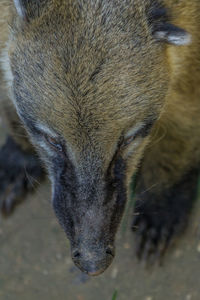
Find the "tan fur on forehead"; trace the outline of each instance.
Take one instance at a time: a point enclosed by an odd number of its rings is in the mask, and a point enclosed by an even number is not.
[[[45,121],[48,126],[61,134],[67,141],[82,150],[89,142],[91,147],[101,147],[106,154],[109,160],[115,149],[121,135],[149,117],[156,118],[162,105],[167,86],[165,83],[167,76],[166,62],[163,54],[163,45],[156,43],[153,39],[146,15],[146,1],[130,1],[129,6],[124,2],[115,0],[109,3],[105,1],[50,1],[48,7],[41,16],[28,22],[16,19],[13,24],[14,37],[11,49],[11,65],[18,85],[17,92],[20,99],[20,104],[25,110],[28,106],[37,121]],[[155,72],[158,67],[160,72]]]
[[[25,67],[24,56],[25,54],[27,59],[34,69],[31,75],[24,70],[24,75],[28,85],[32,86],[32,79],[36,80],[39,86],[43,85],[43,89],[48,89],[48,98],[55,97],[54,91],[51,91],[51,86],[50,82],[55,81],[54,89],[58,94],[56,98],[60,97],[62,92],[66,98],[61,101],[65,105],[80,105],[82,110],[84,110],[84,104],[89,106],[95,110],[97,106],[101,113],[105,111],[111,112],[110,108],[117,104],[119,108],[133,93],[133,87],[135,90],[135,95],[131,98],[135,98],[142,83],[151,95],[152,84],[155,78],[151,78],[152,83],[146,81],[147,71],[151,71],[152,67],[156,65],[160,65],[162,59],[153,55],[158,47],[153,44],[150,32],[146,32],[145,25],[141,25],[133,26],[132,30],[124,36],[123,28],[120,29],[121,24],[116,22],[115,27],[99,26],[98,19],[101,18],[101,13],[97,14],[93,13],[93,20],[86,18],[78,21],[71,17],[65,18],[61,15],[58,23],[55,10],[54,15],[43,17],[41,21],[37,20],[31,26],[24,24],[23,32],[17,35],[17,48],[15,51],[15,59],[21,62],[19,64]],[[138,59],[143,59],[146,64],[138,65]],[[152,55],[152,60],[146,59],[146,52]],[[129,110],[126,104],[127,109],[123,112],[126,117]],[[149,44],[146,48],[146,39],[149,39]],[[139,36],[140,31],[144,36]],[[47,19],[50,22],[47,27]],[[63,110],[59,103],[60,110]],[[103,30],[107,30],[106,34]],[[21,58],[19,53],[22,53]]]
[[[50,0],[45,8],[40,10],[40,15],[28,21],[17,17],[13,4],[8,8],[12,2],[3,0],[0,3],[0,47],[4,49],[8,35],[8,29],[7,22],[10,18],[10,11],[14,17],[12,25],[13,33],[13,40],[9,51],[9,55],[12,62],[12,69],[19,85],[18,90],[19,101],[23,109],[38,121],[43,123],[63,135],[65,139],[73,144],[75,150],[80,151],[87,145],[101,156],[108,157],[106,161],[110,161],[115,150],[121,134],[125,134],[140,122],[146,121],[149,116],[155,117],[165,102],[164,109],[166,120],[161,116],[155,130],[163,128],[164,132],[169,123],[174,124],[174,119],[178,119],[180,124],[174,126],[174,132],[179,136],[180,127],[195,128],[192,133],[185,129],[186,134],[181,137],[187,145],[196,145],[191,139],[198,140],[200,132],[195,133],[197,126],[193,117],[188,114],[191,108],[191,100],[195,103],[192,113],[199,114],[197,107],[199,102],[197,87],[199,78],[199,17],[197,13],[200,7],[199,0],[185,0],[181,1],[167,0],[160,1],[132,0],[123,1],[119,0],[108,1]],[[148,18],[148,12],[162,3],[170,16],[170,20],[174,25],[179,26],[191,34],[193,45],[179,48],[159,43],[153,38]],[[128,172],[131,176],[138,162],[136,158],[141,156],[143,145],[128,164]],[[168,86],[169,90],[166,100],[164,99]],[[161,138],[166,134],[162,133]]]

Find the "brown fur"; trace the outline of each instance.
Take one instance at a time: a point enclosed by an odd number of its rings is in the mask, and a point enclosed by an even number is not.
[[[170,67],[170,81],[169,90],[166,99],[164,110],[154,129],[152,141],[146,149],[147,156],[145,156],[147,164],[144,173],[147,178],[148,186],[152,180],[155,183],[164,182],[169,185],[179,179],[182,174],[188,171],[191,167],[195,167],[199,165],[199,160],[200,156],[199,149],[199,142],[200,128],[199,124],[200,102],[200,87],[199,83],[200,77],[200,54],[199,50],[200,44],[200,32],[199,34],[200,22],[197,12],[200,5],[198,1],[166,1],[172,15],[173,23],[186,29],[192,36],[192,43],[188,46],[181,47],[168,46],[166,59],[168,60]],[[163,166],[166,166],[171,171],[169,172],[167,178]],[[155,168],[156,164],[161,164],[160,173],[158,168]]]
[[[65,141],[72,160],[80,175],[92,174],[92,178],[103,178],[112,160],[121,139],[129,129],[142,122],[156,120],[151,134],[142,140],[134,151],[128,146],[120,149],[120,155],[126,162],[126,186],[128,190],[132,175],[136,170],[142,155],[143,159],[141,170],[143,180],[147,189],[156,184],[158,190],[166,186],[171,186],[192,168],[199,164],[200,120],[200,20],[199,16],[200,6],[199,0],[168,1],[158,1],[166,9],[170,17],[170,22],[186,30],[192,37],[192,42],[188,45],[178,47],[156,41],[152,33],[148,18],[148,13],[157,1],[132,0],[128,1],[112,0],[108,5],[106,1],[63,1],[50,0],[35,15],[30,11],[26,20],[20,20],[12,3],[8,1],[0,1],[0,48],[4,48],[10,35],[8,50],[12,72],[16,80],[14,88],[15,98],[14,102],[31,136],[32,140],[49,166],[50,162],[38,145],[35,137],[31,135],[24,116],[32,117],[33,122],[47,125],[61,135]],[[11,25],[10,34],[7,25],[8,19]]]

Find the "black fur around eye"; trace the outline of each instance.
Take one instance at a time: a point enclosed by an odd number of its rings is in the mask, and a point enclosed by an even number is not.
[[[63,152],[63,146],[55,139],[49,136],[45,135],[45,138],[46,140],[50,145],[52,147],[56,150],[60,152]]]
[[[142,136],[140,137],[144,138],[149,135],[154,124],[154,121],[150,120],[152,121],[150,121],[136,133],[136,136]]]

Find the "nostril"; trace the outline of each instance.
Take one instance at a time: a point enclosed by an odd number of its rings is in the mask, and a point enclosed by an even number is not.
[[[78,247],[71,250],[71,254],[73,261],[78,268],[82,271],[92,276],[96,276],[102,273],[111,263],[115,255],[115,247],[109,244],[109,247],[108,244],[103,247],[97,247],[95,243],[95,248],[93,244],[86,247]]]
[[[77,258],[75,259],[80,258],[81,254],[78,250],[75,250],[75,252],[74,250],[72,254],[73,258]]]
[[[107,246],[106,253],[107,254],[112,255],[114,258],[114,248],[110,246],[108,248]]]

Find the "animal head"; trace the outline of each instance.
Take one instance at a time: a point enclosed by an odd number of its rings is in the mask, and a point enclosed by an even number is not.
[[[52,203],[56,214],[71,243],[72,257],[76,265],[82,270],[91,275],[101,274],[110,264],[114,256],[114,243],[115,235],[124,211],[129,183],[151,134],[151,129],[161,113],[165,103],[165,98],[169,84],[169,68],[166,55],[166,44],[183,45],[189,41],[189,35],[183,30],[168,23],[167,12],[154,1],[128,0],[97,1],[69,0],[50,0],[36,1],[14,0],[10,39],[8,45],[8,58],[10,67],[11,89],[16,109],[41,157],[46,164],[52,184]]]

